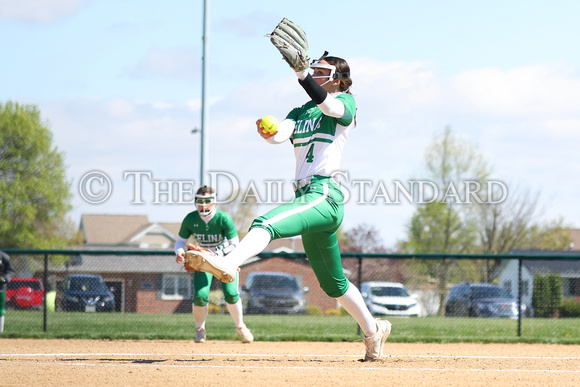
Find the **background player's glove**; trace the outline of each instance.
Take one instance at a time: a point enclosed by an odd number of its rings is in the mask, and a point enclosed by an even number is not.
[[[288,19],[284,18],[277,26],[273,32],[269,36],[270,40],[279,51],[288,64],[296,71],[303,71],[309,68],[309,59],[307,54],[309,48],[305,32],[297,25]]]

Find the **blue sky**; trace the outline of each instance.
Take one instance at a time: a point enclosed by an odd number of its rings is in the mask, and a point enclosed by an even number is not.
[[[457,136],[476,145],[494,170],[494,175],[515,190],[540,192],[546,220],[561,217],[571,226],[580,227],[579,181],[580,107],[580,51],[576,49],[579,26],[580,3],[573,1],[375,1],[291,2],[254,1],[248,2],[210,0],[208,73],[209,135],[209,171],[222,171],[234,177],[244,191],[251,183],[264,193],[266,180],[292,180],[294,167],[293,153],[288,145],[270,146],[254,133],[256,119],[267,114],[282,118],[291,108],[307,101],[293,74],[265,36],[285,16],[299,24],[308,34],[311,58],[320,56],[326,50],[347,60],[351,66],[358,107],[357,125],[346,146],[343,167],[351,180],[370,180],[374,186],[424,176],[424,153],[434,136],[449,124]],[[158,184],[174,180],[199,180],[199,136],[190,132],[200,125],[203,1],[95,0],[0,0],[0,100],[36,104],[53,132],[55,145],[65,154],[74,194],[72,219],[78,222],[82,213],[147,214],[152,221],[179,222],[192,206],[185,204],[154,203],[154,182],[143,181],[143,203],[135,203],[135,185],[126,172],[147,171]],[[346,205],[344,227],[350,228],[364,222],[377,226],[389,247],[405,236],[405,227],[415,208],[410,204],[361,204],[351,201]],[[98,170],[109,176],[113,189],[109,199],[99,204],[86,203],[77,187],[87,173]],[[285,198],[291,194],[289,182],[284,189]]]

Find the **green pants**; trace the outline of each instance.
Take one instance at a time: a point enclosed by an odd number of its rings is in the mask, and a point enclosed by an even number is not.
[[[6,291],[0,291],[0,317],[5,315],[6,296]]]
[[[203,272],[194,272],[193,277],[194,293],[193,304],[201,307],[205,306],[209,301],[209,295],[211,283],[214,278],[212,274]],[[235,281],[228,283],[221,283],[223,292],[224,294],[225,302],[229,304],[234,304],[239,300],[238,288],[239,276],[237,276]]]
[[[336,233],[343,220],[343,196],[339,186],[332,178],[320,176],[313,176],[310,185],[297,189],[295,199],[276,208],[254,220],[252,227],[259,227],[267,229],[273,239],[301,235],[305,251],[309,261],[322,289],[331,297],[336,298],[341,296],[348,290],[349,282],[344,275]]]

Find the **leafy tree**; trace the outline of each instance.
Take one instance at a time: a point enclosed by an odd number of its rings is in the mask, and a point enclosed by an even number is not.
[[[405,252],[414,253],[453,253],[462,254],[472,252],[475,239],[476,239],[476,231],[474,225],[462,218],[460,212],[451,206],[451,208],[445,203],[436,202],[432,203],[428,203],[423,206],[419,207],[412,217],[407,230],[408,240],[403,244]]]
[[[40,112],[36,106],[9,102],[0,105],[0,246],[12,248],[62,248],[71,236],[70,223],[65,215],[71,207],[69,203],[72,196],[65,172],[64,156],[52,143],[52,134],[45,123],[41,122]]]
[[[498,191],[508,185],[496,186],[489,178],[492,172],[476,147],[454,136],[448,126],[442,134],[436,137],[425,153],[427,176],[438,189],[434,201],[418,206],[407,228],[407,239],[398,243],[398,249],[408,253],[479,253],[496,254],[507,253],[515,249],[565,249],[571,241],[562,220],[544,223],[538,211],[538,195],[520,194],[515,190],[506,193]],[[463,279],[489,282],[500,260],[488,259],[482,262],[466,261],[424,261],[421,268],[426,274],[437,277],[442,309],[447,282],[459,276]]]
[[[438,135],[425,152],[427,178],[436,188],[434,200],[418,207],[407,228],[407,240],[399,243],[399,248],[408,253],[471,253],[477,248],[477,234],[466,209],[470,206],[467,193],[470,189],[468,182],[481,185],[491,173],[486,163],[476,147],[454,136],[450,128],[446,127],[442,134]],[[444,300],[447,289],[447,284],[452,274],[451,270],[455,268],[457,272],[472,271],[473,262],[459,262],[451,260],[438,261],[422,260],[415,269],[436,280],[440,301],[440,315],[444,310]]]
[[[434,200],[419,206],[409,225],[407,242],[403,244],[405,251],[413,253],[468,253],[473,251],[477,243],[477,236],[474,232],[474,227],[465,209],[471,206],[467,199],[468,186],[467,182],[483,185],[486,179],[491,173],[482,156],[474,146],[463,140],[456,138],[448,126],[443,133],[436,137],[425,153],[427,179],[437,187]]]

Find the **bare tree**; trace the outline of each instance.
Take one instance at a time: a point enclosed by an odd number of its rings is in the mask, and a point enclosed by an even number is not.
[[[517,249],[542,249],[563,250],[567,248],[570,242],[570,236],[562,219],[545,223],[539,205],[539,194],[530,194],[528,190],[519,196],[516,188],[507,195],[506,199],[500,202],[494,202],[490,200],[486,200],[475,207],[475,224],[477,224],[482,252],[486,254],[504,254]],[[501,261],[497,260],[486,260],[484,276],[486,281],[491,280],[492,274]]]
[[[257,211],[257,200],[255,196],[247,195],[245,196],[240,194],[239,190],[232,195],[234,199],[226,203],[219,203],[220,209],[228,213],[232,218],[241,239],[247,233],[253,220],[255,219]]]
[[[362,223],[342,233],[343,244],[340,249],[344,252],[381,253],[386,253],[387,249],[384,245],[380,236],[380,231],[373,225]]]

